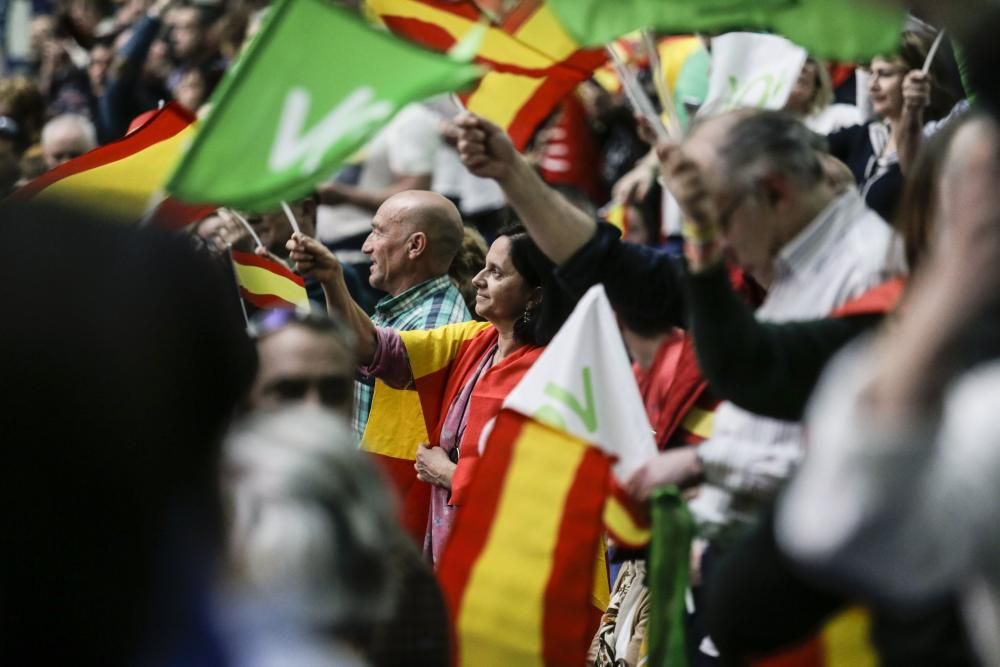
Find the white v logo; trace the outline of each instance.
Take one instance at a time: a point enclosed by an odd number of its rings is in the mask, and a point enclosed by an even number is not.
[[[336,143],[346,138],[360,137],[373,124],[381,123],[392,114],[392,105],[384,100],[373,103],[374,91],[366,86],[355,90],[343,101],[307,132],[303,133],[304,125],[311,103],[311,95],[307,89],[299,87],[291,89],[286,97],[276,136],[271,150],[268,165],[272,172],[283,172],[301,161],[301,169],[304,174],[315,172],[319,167],[324,154]]]

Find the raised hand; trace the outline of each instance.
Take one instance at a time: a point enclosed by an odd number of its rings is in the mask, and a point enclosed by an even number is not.
[[[902,91],[904,111],[921,111],[927,108],[930,103],[931,92],[930,75],[918,69],[914,69],[907,73],[902,84]]]
[[[336,257],[328,248],[318,241],[301,233],[294,233],[285,246],[289,251],[289,259],[295,263],[295,270],[304,276],[313,278],[322,285],[331,285],[342,279],[342,267]]]
[[[463,164],[475,175],[500,181],[512,172],[511,166],[519,157],[511,141],[504,131],[494,124],[473,114],[466,112],[455,118],[455,125],[458,130],[457,148]]]

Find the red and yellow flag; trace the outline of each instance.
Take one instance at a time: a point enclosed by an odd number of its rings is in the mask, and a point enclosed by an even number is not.
[[[559,102],[607,60],[602,49],[582,49],[541,0],[521,0],[496,21],[491,21],[472,0],[449,2],[442,0],[368,0],[368,8],[393,32],[433,50],[448,51],[479,23],[489,21],[490,25],[480,45],[476,60],[492,68],[474,90],[462,96],[463,102],[469,110],[496,123],[505,129],[519,149],[524,149],[535,129],[552,111]]]
[[[459,509],[454,529],[437,570],[452,617],[456,664],[482,666],[535,665],[582,666],[600,614],[608,605],[608,586],[601,540],[601,516],[607,494],[611,463],[607,455],[579,439],[506,409],[498,417],[469,493],[468,503]]]
[[[750,661],[751,667],[876,667],[879,663],[876,651],[870,639],[871,621],[869,614],[864,608],[854,607],[839,613],[826,623],[820,632],[797,647],[766,657]]]
[[[304,309],[309,309],[309,302],[303,279],[286,267],[270,259],[259,257],[253,254],[231,250],[232,265],[241,296],[248,302],[261,309],[294,307]]]
[[[378,464],[390,480],[399,497],[402,526],[421,545],[426,530],[430,491],[426,484],[417,480],[413,465],[419,445],[429,440],[444,404],[446,384],[454,362],[490,324],[481,322],[468,322],[427,330],[401,331],[400,335],[407,350],[417,391],[395,390],[377,379],[367,427],[362,439],[361,448],[375,456]]]
[[[196,119],[191,113],[173,102],[151,115],[143,124],[120,140],[102,146],[46,172],[11,195],[14,200],[31,199],[68,202],[74,205],[98,209],[124,221],[147,220],[149,224],[163,228],[177,229],[208,215],[215,207],[187,205],[167,197],[162,187],[195,131]]]

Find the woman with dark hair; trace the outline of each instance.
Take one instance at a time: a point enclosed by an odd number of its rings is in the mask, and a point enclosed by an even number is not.
[[[374,376],[394,389],[417,389],[431,442],[417,449],[415,465],[417,479],[431,485],[430,514],[424,541],[425,555],[436,563],[450,533],[456,507],[460,505],[479,458],[480,441],[486,427],[497,416],[506,397],[526,373],[567,318],[574,304],[555,282],[554,266],[520,227],[503,229],[488,251],[485,266],[472,281],[476,289],[475,312],[486,321],[454,324],[429,331],[398,331],[376,327],[348,294],[337,259],[321,243],[297,233],[289,243],[290,255],[300,273],[310,275],[324,286],[329,306],[338,312],[357,334],[362,373]],[[434,362],[432,383],[436,394],[433,401],[426,400],[421,374],[429,359],[446,361]],[[373,403],[372,422],[378,417]]]

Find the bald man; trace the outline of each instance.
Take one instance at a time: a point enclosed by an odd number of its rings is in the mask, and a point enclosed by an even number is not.
[[[468,321],[471,317],[461,294],[448,277],[448,270],[463,242],[464,228],[459,211],[449,199],[430,191],[410,190],[391,196],[377,210],[371,223],[372,230],[361,249],[371,260],[369,282],[371,286],[388,294],[376,304],[372,321],[376,326],[404,330],[433,329],[447,324]],[[359,375],[355,391],[354,427],[359,438],[363,437],[367,423],[374,391],[374,378]],[[311,254],[333,255],[323,245],[313,239],[297,236],[289,243],[289,249],[301,242]],[[315,272],[313,277],[328,289],[331,281],[343,280],[341,272]],[[309,273],[311,267],[298,266],[305,273]]]

